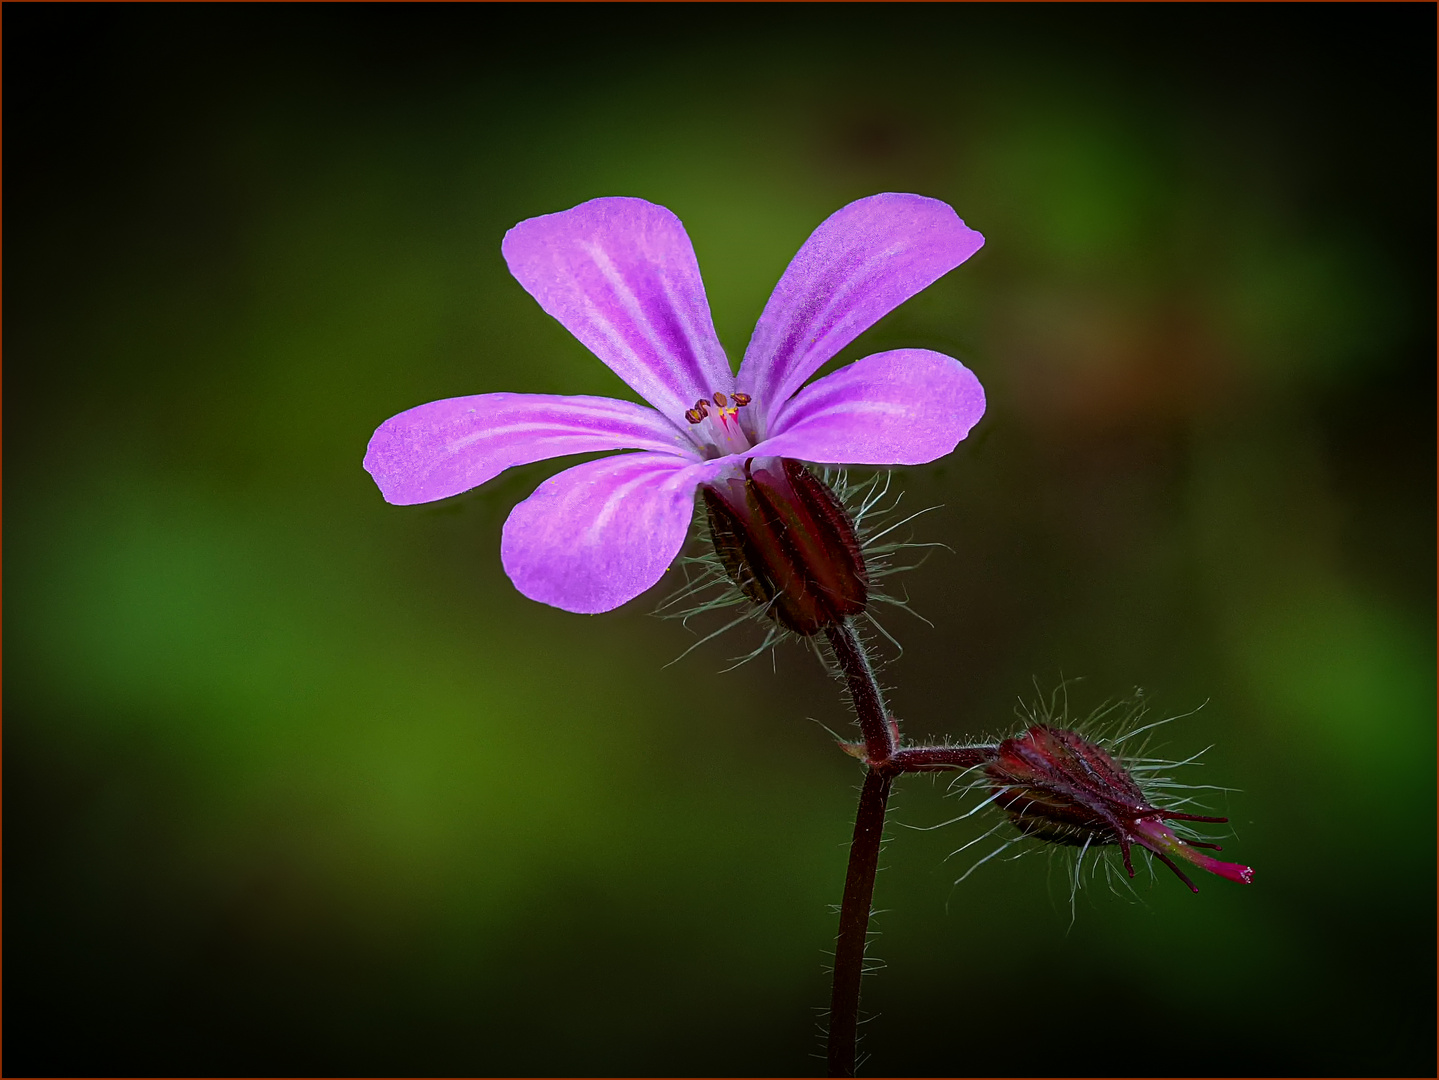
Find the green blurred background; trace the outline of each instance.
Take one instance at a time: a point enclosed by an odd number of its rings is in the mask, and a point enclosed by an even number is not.
[[[953,456],[897,475],[908,506],[940,505],[915,534],[950,546],[902,582],[932,629],[898,611],[884,617],[907,651],[884,674],[913,735],[1003,735],[1016,701],[1069,675],[1082,708],[1141,684],[1159,712],[1202,711],[1165,729],[1174,757],[1215,745],[1192,779],[1238,789],[1212,803],[1235,822],[1229,854],[1258,868],[1254,886],[1140,879],[1137,902],[1086,890],[1072,923],[1063,865],[995,860],[957,887],[985,818],[918,833],[960,809],[928,778],[901,783],[876,901],[884,973],[866,985],[872,1074],[1432,1074],[1435,1067],[1434,7],[1285,7],[1277,21],[1246,6],[527,7],[5,6],[5,1071],[14,1074],[810,1073],[859,774],[821,728],[849,723],[836,689],[800,647],[721,675],[757,639],[739,630],[672,663],[694,638],[653,616],[660,589],[607,616],[573,616],[522,599],[499,569],[499,530],[510,508],[560,465],[540,463],[435,507],[388,507],[359,465],[370,432],[389,415],[434,398],[496,390],[630,395],[507,275],[499,240],[514,222],[601,195],[639,195],[672,208],[693,237],[720,336],[736,363],[771,287],[812,228],[846,201],[888,189],[942,197],[989,240],[978,256],[865,334],[840,359],[910,345],[960,356],[987,386],[988,415]]]

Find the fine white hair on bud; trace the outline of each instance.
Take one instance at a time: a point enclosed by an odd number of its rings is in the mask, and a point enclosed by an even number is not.
[[[1214,785],[1191,783],[1177,778],[1178,769],[1199,764],[1204,750],[1179,760],[1154,755],[1147,748],[1156,730],[1180,716],[1147,721],[1149,705],[1141,689],[1107,702],[1077,722],[1070,716],[1069,680],[1062,680],[1055,690],[1015,709],[1024,730],[999,742],[995,758],[955,779],[952,792],[977,799],[961,818],[991,807],[1004,815],[999,822],[952,853],[951,858],[997,837],[998,845],[971,864],[955,885],[984,864],[1016,848],[1015,859],[1033,849],[1067,853],[1073,857],[1066,875],[1072,918],[1078,889],[1102,870],[1111,890],[1132,892],[1133,853],[1141,854],[1152,877],[1158,860],[1194,892],[1200,891],[1178,864],[1185,863],[1234,882],[1250,883],[1254,874],[1248,866],[1220,861],[1200,849],[1219,850],[1220,845],[1198,831],[1196,825],[1224,823],[1227,819],[1198,813],[1203,794],[1231,790]]]

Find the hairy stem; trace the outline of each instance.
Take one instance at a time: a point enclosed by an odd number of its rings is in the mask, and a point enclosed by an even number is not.
[[[897,747],[897,735],[889,720],[881,691],[868,656],[852,619],[847,618],[826,627],[825,633],[845,678],[864,738],[867,758],[872,766],[886,764]]]
[[[855,1075],[856,1043],[860,990],[869,920],[888,798],[892,782],[890,773],[871,768],[866,775],[858,807],[841,909],[835,955],[833,987],[830,1007],[827,1054],[829,1076],[848,1077]]]
[[[929,772],[950,771],[974,768],[994,760],[998,753],[998,745],[973,745],[969,746],[908,747],[896,750],[889,760],[890,767],[896,772]]]
[[[861,727],[868,769],[860,797],[845,884],[836,945],[827,1053],[830,1076],[854,1076],[860,991],[868,928],[888,798],[894,777],[903,772],[933,772],[973,768],[994,759],[997,746],[901,748],[898,726],[887,713],[883,696],[867,653],[851,618],[827,626],[826,635],[841,669]]]

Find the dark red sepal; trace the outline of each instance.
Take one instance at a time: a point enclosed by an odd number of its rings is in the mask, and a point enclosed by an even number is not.
[[[713,546],[731,579],[750,600],[783,626],[806,638],[864,610],[868,599],[868,572],[850,517],[831,488],[801,464],[788,459],[770,459],[762,466],[747,460],[744,475],[701,488]]]

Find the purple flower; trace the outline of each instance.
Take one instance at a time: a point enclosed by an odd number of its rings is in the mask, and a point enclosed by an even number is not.
[[[407,505],[450,497],[483,483],[512,466],[570,454],[622,449],[640,451],[583,463],[553,476],[513,510],[502,532],[502,564],[520,592],[533,599],[574,612],[610,611],[657,583],[686,540],[698,486],[738,475],[748,458],[791,458],[826,464],[894,465],[925,463],[951,452],[984,412],[984,393],[976,377],[955,359],[926,349],[902,349],[868,356],[806,386],[813,372],[877,320],[971,256],[984,242],[945,202],[890,192],[850,203],[819,226],[789,265],[761,315],[737,376],[718,342],[693,249],[679,219],[665,208],[636,198],[598,198],[566,211],[523,221],[508,232],[501,247],[510,270],[528,292],[652,406],[602,397],[496,393],[441,400],[409,409],[379,426],[363,461],[389,503]]]

